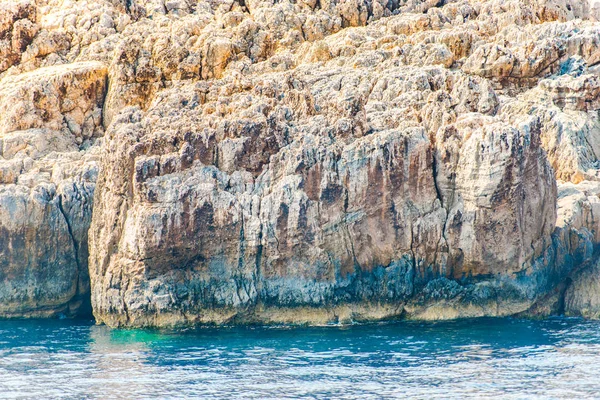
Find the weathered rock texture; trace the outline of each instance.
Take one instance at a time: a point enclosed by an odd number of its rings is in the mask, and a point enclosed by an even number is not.
[[[89,290],[87,236],[92,212],[93,192],[97,175],[97,157],[94,149],[84,150],[94,139],[102,134],[101,109],[106,83],[106,67],[97,62],[83,62],[62,66],[41,68],[31,72],[5,77],[0,83],[0,316],[21,316],[74,315],[86,303]]]
[[[315,0],[93,1],[34,0],[0,3],[0,39],[7,42],[0,57],[0,273],[0,316],[74,314],[90,289],[96,320],[114,326],[182,326],[209,323],[330,323],[405,317],[427,319],[563,312],[577,313],[595,281],[577,273],[592,262],[600,236],[600,221],[596,216],[600,179],[600,8],[593,2],[573,0]]]

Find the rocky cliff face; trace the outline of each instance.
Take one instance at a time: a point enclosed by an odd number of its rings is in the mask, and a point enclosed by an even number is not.
[[[58,314],[75,315],[82,305],[86,308],[89,289],[87,231],[91,220],[94,188],[97,176],[97,150],[90,147],[90,143],[103,133],[101,122],[101,110],[106,81],[106,67],[99,63],[83,62],[66,65],[40,68],[35,71],[4,77],[0,85],[0,316],[50,316]]]
[[[572,0],[473,0],[451,1],[397,0],[96,1],[29,0],[0,3],[0,38],[6,45],[0,57],[0,316],[77,314],[90,296],[96,319],[112,326],[183,326],[207,323],[331,323],[406,317],[426,319],[564,312],[576,314],[587,298],[597,296],[595,272],[577,272],[593,261],[600,234],[597,215],[600,189],[600,13],[593,3]]]

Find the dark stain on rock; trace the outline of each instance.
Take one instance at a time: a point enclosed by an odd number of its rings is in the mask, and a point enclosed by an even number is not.
[[[344,188],[340,185],[336,183],[329,183],[322,191],[320,197],[321,202],[325,205],[331,205],[335,203],[341,199],[344,192]]]
[[[206,231],[211,232],[215,230],[214,221],[214,209],[212,204],[206,201],[200,208],[196,208],[193,212],[194,230],[197,233]]]
[[[307,171],[304,175],[302,183],[302,187],[310,200],[314,201],[318,201],[320,196],[320,190],[322,175],[322,165],[318,162]]]
[[[281,252],[288,247],[288,228],[289,208],[287,204],[281,202],[279,210],[279,214],[277,218],[276,229],[278,240],[278,250]]]

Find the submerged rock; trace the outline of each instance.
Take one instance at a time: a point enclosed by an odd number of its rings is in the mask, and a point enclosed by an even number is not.
[[[346,1],[165,1],[159,0],[72,2],[37,0],[0,7],[0,36],[12,42],[0,67],[0,273],[0,316],[74,314],[90,291],[96,320],[114,326],[183,326],[210,323],[330,323],[399,318],[432,319],[560,312],[561,306],[541,308],[540,302],[556,292],[559,304],[579,286],[566,287],[582,266],[593,261],[600,231],[595,214],[600,145],[599,16],[594,4],[574,0]]]

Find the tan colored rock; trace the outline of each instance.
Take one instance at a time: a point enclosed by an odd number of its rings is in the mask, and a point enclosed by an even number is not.
[[[600,303],[598,295],[600,288],[600,271],[598,268],[598,262],[597,259],[594,263],[588,266],[578,273],[573,281],[566,290],[564,297],[564,311],[566,315],[594,319],[600,319]]]
[[[1,222],[5,269],[16,278],[0,280],[0,303],[6,316],[73,314],[86,293],[88,235],[99,156],[102,162],[89,240],[92,296],[98,321],[113,325],[152,326],[255,322],[319,323],[399,317],[432,319],[521,313],[566,284],[566,277],[591,258],[597,237],[593,186],[599,175],[598,69],[600,40],[595,3],[572,0],[397,0],[218,0],[96,0],[41,0],[1,3],[0,38],[6,39],[0,74],[0,211],[12,224]],[[17,268],[17,255],[9,247],[28,255],[27,267]],[[51,268],[62,268],[61,280],[48,280]],[[29,287],[41,287],[48,297],[26,294]]]
[[[595,293],[597,261],[596,249],[598,243],[600,228],[600,201],[598,196],[600,192],[600,183],[593,181],[584,181],[577,184],[570,182],[558,184],[558,210],[557,227],[553,235],[556,268],[551,274],[562,276],[562,280],[546,295],[541,297],[532,308],[524,314],[528,316],[543,317],[550,315],[563,314],[573,316],[583,316],[587,318],[597,318],[597,309],[592,305],[596,297]]]
[[[539,123],[535,119],[529,118],[511,126],[501,119],[470,114],[458,119],[456,123],[439,131],[436,139],[439,155],[437,168],[439,189],[449,213],[444,235],[450,249],[450,256],[460,261],[453,265],[453,278],[491,274],[500,270],[508,274],[517,273],[531,260],[540,257],[549,244],[549,237],[554,229],[556,213],[553,203],[556,196],[556,189],[552,171],[547,164],[541,149]],[[516,203],[524,195],[529,199],[522,204]],[[495,249],[504,249],[500,253]]]
[[[87,269],[87,230],[91,216],[91,207],[96,171],[95,165],[88,162],[78,166],[71,165],[67,168],[77,168],[78,175],[64,178],[58,183],[40,181],[41,171],[30,170],[19,176],[17,183],[0,185],[0,269],[2,273],[0,280],[0,314],[3,318],[12,317],[42,317],[71,316],[89,312],[89,281]],[[66,160],[62,159],[47,163],[64,168],[68,165]],[[0,160],[0,165],[6,164],[4,160]]]
[[[582,234],[589,237],[589,243],[600,243],[600,183],[591,181],[584,181],[578,184],[569,183],[563,183],[559,185],[558,198],[558,214],[557,225],[559,228],[575,230]]]
[[[23,52],[30,43],[37,32],[39,28],[36,24],[36,6],[33,1],[25,0],[20,0],[0,3],[0,74],[12,66],[19,63]]]
[[[600,116],[597,111],[600,107],[599,99],[600,89],[600,80],[598,75],[592,74],[585,74],[578,76],[573,76],[568,74],[550,79],[542,80],[537,87],[519,96],[517,101],[508,103],[504,108],[504,112],[512,116],[520,116],[526,113],[531,113],[538,116],[541,122],[542,144],[554,169],[557,179],[578,183],[584,180],[598,180],[598,164],[600,152]],[[574,67],[579,69],[575,58]]]
[[[459,112],[495,112],[495,93],[483,83],[474,91],[475,82],[437,67],[426,69],[394,67],[391,60],[375,66],[332,71],[325,65],[239,81],[234,78],[199,84],[184,84],[159,94],[146,113],[130,108],[110,126],[90,236],[92,292],[96,318],[111,325],[146,326],[259,321],[267,315],[270,321],[291,322],[288,310],[322,308],[330,315],[347,303],[362,307],[374,303],[424,319],[430,305],[411,297],[432,279],[456,279],[467,285],[456,302],[462,316],[487,315],[500,304],[513,304],[493,315],[524,311],[536,297],[515,283],[516,298],[479,295],[476,305],[466,306],[480,276],[497,275],[512,279],[546,257],[555,220],[555,180],[540,146],[538,121],[530,118],[513,128],[506,128],[503,120],[474,113],[446,128],[456,136],[433,142],[418,120],[429,110],[427,99],[447,98]],[[322,322],[322,314],[298,314],[293,322]],[[381,310],[373,314],[347,315],[351,319],[377,318]],[[457,117],[434,116],[438,126]],[[393,76],[412,76],[405,81],[394,81]],[[449,159],[434,161],[438,152]],[[470,100],[462,96],[465,89],[471,92]],[[501,254],[487,249],[502,248]]]
[[[577,58],[585,70],[595,63],[593,24],[578,20],[586,11],[567,2],[451,3],[441,9],[422,3],[425,13],[400,15],[368,23],[383,14],[358,4],[322,8],[306,23],[302,14],[316,5],[309,2],[297,6],[256,1],[245,4],[256,23],[252,32],[266,31],[270,50],[256,58],[234,32],[245,24],[244,9],[234,2],[203,10],[229,28],[220,32],[209,22],[195,44],[200,51],[202,83],[160,81],[161,87],[123,103],[141,106],[142,110],[127,109],[122,116],[113,115],[91,233],[91,248],[105,249],[91,255],[93,295],[97,318],[109,324],[141,326],[254,321],[323,322],[323,314],[305,310],[324,309],[330,317],[345,304],[388,303],[391,308],[372,310],[373,317],[405,312],[415,318],[431,319],[519,313],[526,310],[579,262],[588,258],[589,236],[582,242],[585,250],[561,249],[575,226],[555,229],[556,183],[546,158],[560,160],[553,144],[560,136],[550,123],[553,106],[567,113],[560,97],[580,108],[594,95],[594,79],[574,76],[544,81]],[[170,68],[149,55],[156,83]],[[572,159],[590,157],[573,146]],[[418,192],[419,201],[402,191],[405,186]],[[344,318],[370,318],[368,313],[348,314]],[[541,109],[531,116],[531,104],[547,104]],[[414,166],[401,174],[400,160]],[[327,26],[327,14],[342,19]],[[408,145],[397,145],[399,131]],[[307,312],[291,318],[293,308]],[[406,5],[405,11],[417,11],[417,5]],[[552,36],[559,30],[570,32],[562,37]],[[133,53],[131,64],[144,59]]]
[[[44,128],[56,131],[69,131],[80,143],[84,140],[100,136],[103,131],[101,127],[101,110],[106,88],[106,69],[102,64],[94,62],[72,64],[65,66],[41,68],[33,72],[6,77],[0,81],[0,135],[15,131],[36,128]]]
[[[100,63],[90,62],[58,67],[43,68],[25,74],[5,76],[0,82],[0,230],[0,317],[45,317],[89,312],[89,292],[87,232],[90,223],[94,190],[97,172],[96,153],[98,146],[90,147],[103,132],[101,121],[101,110],[105,89],[106,68]]]

